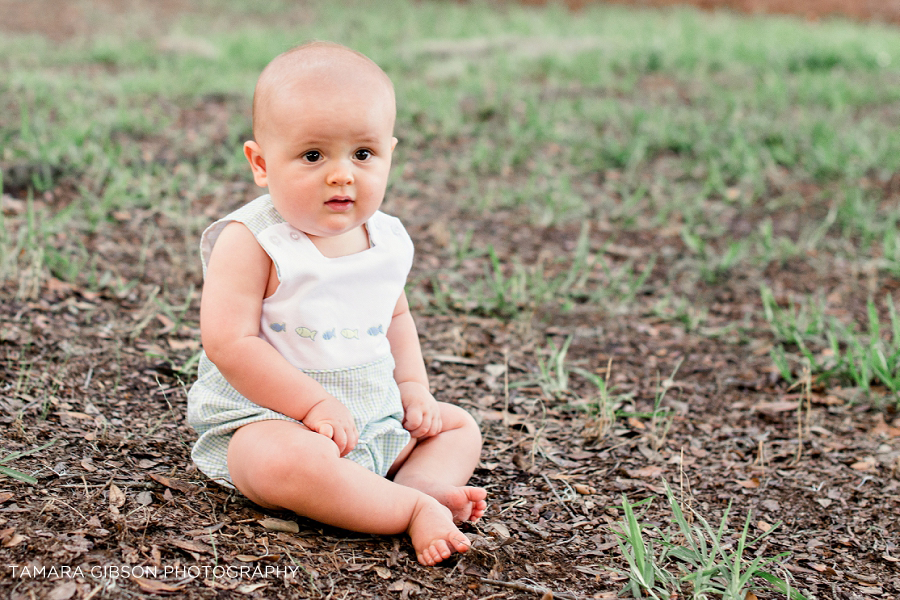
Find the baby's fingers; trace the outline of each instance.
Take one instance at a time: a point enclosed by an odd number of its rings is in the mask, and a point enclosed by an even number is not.
[[[345,455],[354,449],[358,442],[359,436],[358,432],[354,426],[350,426],[352,427],[346,431],[346,442],[344,447],[341,452],[341,456]]]
[[[430,425],[427,432],[424,433],[425,437],[433,436],[441,433],[442,429],[442,420],[439,413],[432,418]]]
[[[412,434],[419,430],[423,424],[424,416],[420,408],[411,407],[406,412],[403,424],[404,428]]]
[[[334,429],[332,425],[327,423],[322,423],[324,424],[319,425],[316,432],[330,439],[334,439]]]
[[[316,432],[332,440],[337,446],[341,456],[345,454],[345,448],[347,444],[347,437],[341,428],[335,428],[332,424],[324,423],[318,426]]]
[[[434,417],[426,412],[422,416],[421,422],[418,428],[408,430],[413,438],[420,438],[429,437],[439,432],[439,429],[435,431],[434,424]]]
[[[346,449],[347,445],[347,435],[345,430],[340,427],[336,427],[334,431],[332,439],[337,446],[341,456],[344,456],[348,450]]]

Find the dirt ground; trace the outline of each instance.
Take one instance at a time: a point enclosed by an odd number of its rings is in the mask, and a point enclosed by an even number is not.
[[[288,514],[262,510],[199,475],[188,456],[194,434],[184,423],[186,379],[168,361],[147,359],[150,352],[186,361],[197,350],[196,305],[181,323],[153,311],[155,291],[183,275],[150,256],[146,273],[135,288],[90,290],[55,280],[45,281],[35,299],[20,300],[16,281],[0,287],[0,415],[4,453],[47,447],[4,464],[35,475],[36,485],[0,478],[0,595],[11,598],[140,598],[166,596],[193,598],[613,598],[625,579],[611,569],[625,569],[611,526],[621,519],[621,494],[635,500],[661,494],[663,477],[701,514],[717,524],[728,501],[733,501],[730,529],[738,530],[749,513],[754,535],[783,522],[755,551],[768,556],[791,553],[783,568],[812,599],[900,598],[900,416],[860,401],[855,389],[788,388],[776,375],[765,342],[741,344],[730,324],[767,329],[757,321],[758,282],[741,274],[696,290],[712,308],[704,327],[722,330],[720,337],[703,336],[638,304],[626,319],[576,310],[511,322],[472,314],[417,317],[429,371],[437,399],[459,403],[479,418],[486,445],[473,482],[489,489],[491,506],[482,523],[465,525],[474,549],[436,568],[420,567],[403,538],[351,534]],[[439,203],[395,196],[386,208],[404,219],[417,246],[417,274],[448,256],[445,222],[470,220],[476,236],[494,240],[500,257],[510,255],[513,242],[523,263],[542,252],[570,253],[579,226],[528,229],[439,211]],[[621,408],[636,415],[608,424],[568,405],[592,400],[595,388],[573,375],[569,390],[556,399],[538,384],[510,388],[506,383],[536,372],[535,349],[549,337],[559,345],[574,334],[568,357],[577,364],[612,366],[609,385],[630,398]],[[789,10],[810,17],[840,11],[858,18],[899,19],[900,1],[726,1],[746,10]],[[0,27],[40,31],[59,38],[83,32],[77,4],[65,24],[40,18],[41,2],[0,1]],[[119,239],[85,239],[87,247],[120,265],[123,278],[137,277],[142,214],[125,215]],[[677,232],[650,238],[620,237],[612,256],[620,260],[648,254],[648,248],[681,247]],[[801,262],[763,275],[774,290],[822,286]],[[866,274],[837,274],[826,284],[864,315]],[[664,388],[672,419],[643,418]],[[657,500],[642,517],[662,526],[671,516]],[[23,218],[15,193],[2,207],[8,219]],[[897,178],[883,181],[887,202],[900,201]],[[900,280],[888,279],[874,295],[900,292]],[[159,234],[178,238],[178,224],[159,222]],[[603,249],[602,231],[591,238],[591,251]],[[235,197],[253,195],[249,184],[232,190]],[[160,11],[178,10],[175,1],[160,4]],[[668,268],[664,257],[653,270]]]

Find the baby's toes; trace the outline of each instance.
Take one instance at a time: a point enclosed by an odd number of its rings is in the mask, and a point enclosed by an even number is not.
[[[449,539],[456,551],[461,553],[465,552],[470,548],[471,544],[468,538],[462,532],[458,532],[452,535]]]
[[[421,564],[428,566],[433,566],[450,557],[452,553],[445,540],[440,539],[435,541],[421,552],[418,557]]]
[[[469,521],[475,522],[479,520],[484,514],[486,510],[487,504],[485,500],[481,500],[473,503],[472,511]]]

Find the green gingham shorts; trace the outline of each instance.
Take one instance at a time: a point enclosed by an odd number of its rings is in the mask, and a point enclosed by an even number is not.
[[[393,377],[394,362],[391,355],[362,366],[327,370],[303,370],[350,410],[354,417],[360,440],[352,451],[343,457],[357,463],[382,476],[386,475],[396,458],[409,442],[411,436],[402,426],[404,412],[398,388]],[[227,461],[228,446],[232,435],[239,427],[254,422],[273,419],[300,422],[292,418],[255,404],[237,392],[203,353],[200,363],[198,379],[188,393],[187,421],[200,436],[192,449],[192,459],[201,471],[215,481],[228,487],[234,487],[228,472]]]

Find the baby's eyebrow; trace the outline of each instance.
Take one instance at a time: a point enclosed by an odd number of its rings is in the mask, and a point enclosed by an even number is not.
[[[383,140],[379,137],[375,136],[362,136],[356,139],[358,144],[365,145],[375,145],[381,142]]]

